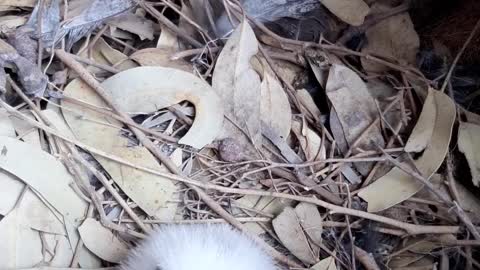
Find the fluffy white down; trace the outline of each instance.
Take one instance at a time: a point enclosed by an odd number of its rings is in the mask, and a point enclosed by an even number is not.
[[[157,230],[135,249],[131,251],[128,257],[120,266],[120,270],[237,270],[277,270],[275,264],[271,258],[247,236],[237,231],[234,231],[229,225],[169,225]]]

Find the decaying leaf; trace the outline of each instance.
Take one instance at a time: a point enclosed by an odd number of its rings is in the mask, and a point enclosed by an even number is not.
[[[414,165],[423,176],[428,179],[434,174],[442,163],[447,152],[451,136],[453,125],[456,115],[455,104],[449,97],[442,92],[431,89],[429,91],[429,98],[434,100],[434,102],[428,103],[426,102],[417,124],[424,125],[433,125],[433,131],[428,143],[421,157],[414,161]],[[422,184],[407,173],[396,167],[390,171],[390,172],[358,193],[359,196],[368,202],[368,212],[375,212],[384,210],[405,200],[412,196],[422,188]],[[416,141],[415,136],[419,136],[419,142],[424,140],[424,132],[413,132],[408,141]],[[431,117],[433,110],[435,117],[434,121],[427,122],[422,118]],[[415,130],[428,130],[428,127],[415,127]],[[406,164],[407,168],[410,165]],[[382,196],[377,195],[382,193]]]
[[[369,6],[362,0],[319,0],[323,5],[334,14],[343,21],[351,25],[358,26],[363,24],[365,18],[368,14],[370,10]]]
[[[363,53],[371,53],[388,58],[392,58],[414,65],[416,60],[416,56],[419,50],[420,42],[409,14],[407,12],[389,17],[368,28],[366,32],[367,44],[362,50]],[[361,60],[363,68],[370,72],[380,73],[388,70],[389,68],[382,64],[367,59],[362,57]],[[389,8],[380,4],[376,3],[372,9],[378,12],[387,11]]]
[[[258,42],[252,29],[247,22],[243,22],[235,30],[225,45],[218,58],[215,70],[213,74],[212,85],[223,101],[225,108],[225,115],[229,117],[249,135],[255,145],[259,146],[261,143],[261,122],[260,118],[261,112],[261,84],[259,76],[253,69],[250,64],[251,59],[258,52]],[[225,121],[224,130],[224,136],[234,138],[247,147],[250,145],[243,132],[229,121]]]
[[[355,140],[358,140],[359,136],[363,135],[362,139],[357,143],[355,147],[363,150],[375,150],[379,147],[383,147],[385,143],[378,123],[372,127],[365,134],[365,130],[379,117],[375,102],[361,78],[356,73],[345,66],[334,64],[330,70],[329,76],[326,87],[327,95],[334,108],[343,131],[346,141],[351,149]],[[368,174],[371,167],[371,163],[360,163],[355,163],[357,169],[364,175]]]
[[[117,263],[124,259],[127,253],[128,249],[127,245],[123,242],[118,239],[111,231],[101,225],[101,223],[96,220],[91,218],[87,218],[79,228],[79,232],[82,240],[86,247],[96,255],[104,260]]]
[[[146,48],[148,49],[143,49],[136,52],[131,55],[130,58],[138,63],[142,66],[156,66],[172,68],[181,70],[192,73],[194,69],[192,65],[186,61],[182,59],[174,60],[170,58],[175,51],[170,48]]]
[[[310,268],[310,270],[336,270],[335,258],[334,258],[330,256],[322,260]]]
[[[458,146],[460,151],[464,153],[469,165],[473,184],[478,187],[480,184],[480,126],[471,123],[461,122],[460,124],[458,138]]]
[[[272,222],[275,232],[285,247],[294,255],[303,262],[307,264],[313,264],[317,261],[316,252],[311,249],[315,246],[310,247],[308,240],[300,224],[294,209],[290,207],[286,207]]]

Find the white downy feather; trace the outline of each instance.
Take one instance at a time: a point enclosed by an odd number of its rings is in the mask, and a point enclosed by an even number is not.
[[[131,251],[129,255],[120,267],[120,270],[237,270],[276,270],[277,268],[271,258],[252,240],[244,234],[233,230],[229,225],[171,225],[169,226],[164,226],[154,232],[142,243],[135,249]]]

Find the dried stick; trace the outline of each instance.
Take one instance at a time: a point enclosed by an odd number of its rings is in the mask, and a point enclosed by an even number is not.
[[[63,50],[56,50],[55,53],[65,64],[77,72],[82,79],[121,117],[125,120],[126,123],[141,143],[143,145],[170,170],[173,174],[181,176],[182,173],[171,160],[162,153],[151,140],[147,138],[145,134],[140,130],[136,129],[133,120],[109,97],[107,93],[96,79],[79,63]],[[256,235],[249,233],[245,226],[223,208],[204,191],[197,186],[187,183],[187,186],[195,191],[202,201],[203,201],[214,211],[229,222],[238,229],[248,234],[271,255],[278,260],[286,264],[293,266],[299,266],[264,242],[261,238]]]

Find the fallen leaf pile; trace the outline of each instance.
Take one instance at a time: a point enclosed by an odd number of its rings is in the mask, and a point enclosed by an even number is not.
[[[124,259],[128,251],[159,225],[186,223],[228,223],[257,240],[280,265],[294,269],[332,270],[339,269],[480,269],[480,131],[480,102],[475,103],[476,93],[470,94],[470,107],[459,97],[449,67],[436,79],[426,76],[417,62],[423,36],[418,34],[406,1],[347,0],[293,1],[217,1],[69,0],[0,0],[0,244],[0,269],[109,269]],[[305,34],[302,22],[322,32]],[[312,15],[323,20],[321,28],[310,19]]]

